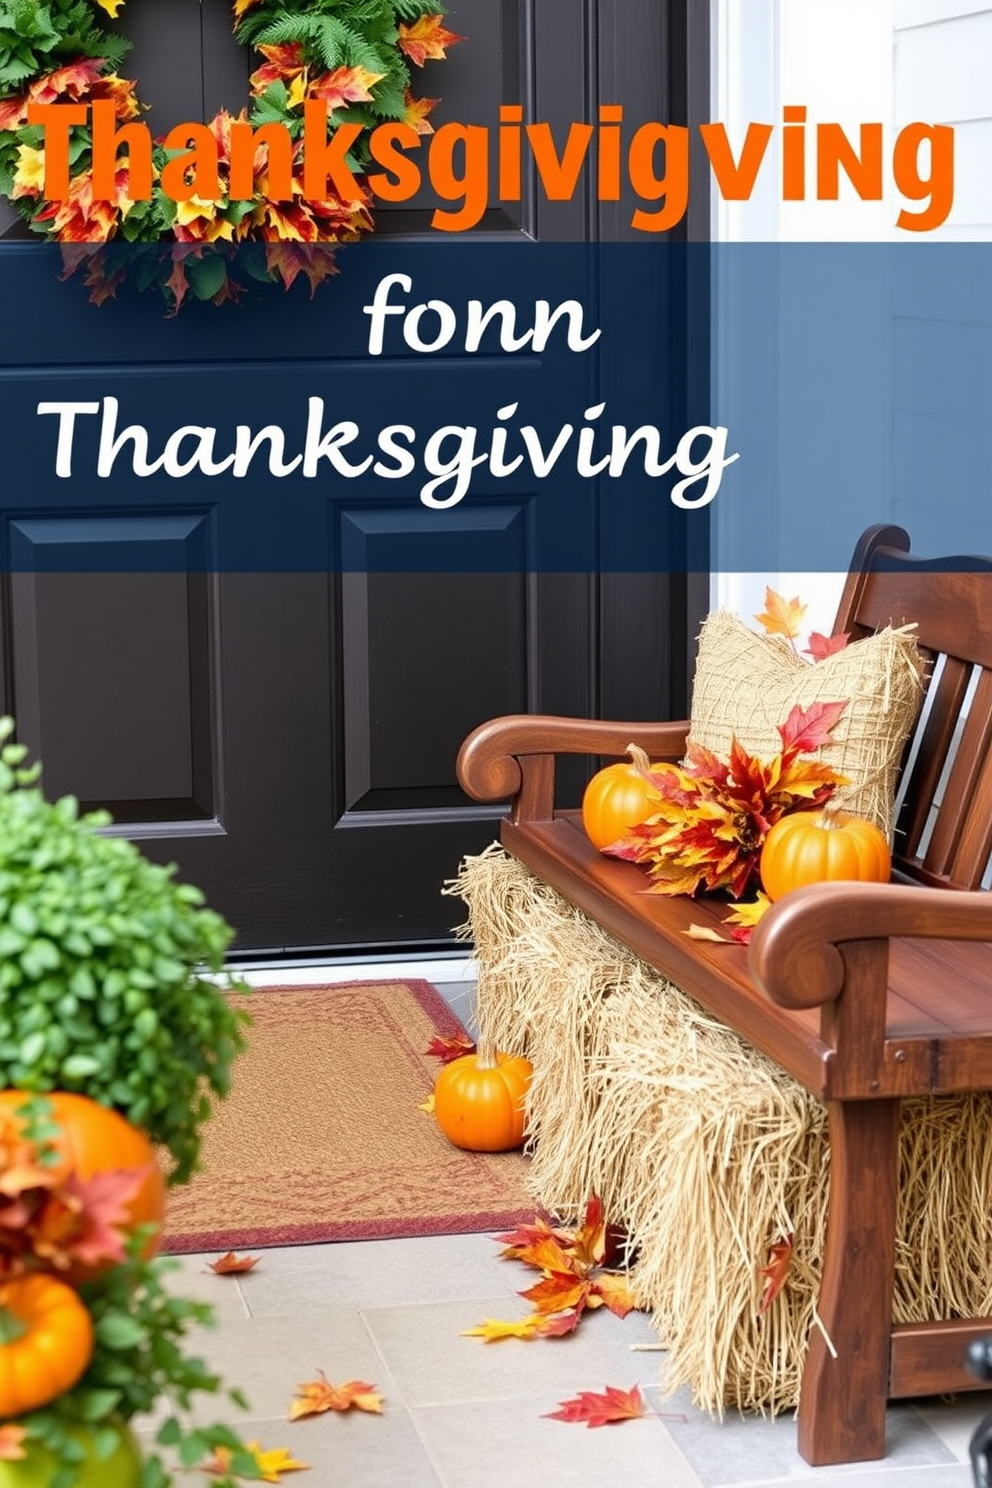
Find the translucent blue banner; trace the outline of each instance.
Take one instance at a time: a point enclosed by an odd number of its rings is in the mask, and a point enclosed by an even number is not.
[[[958,566],[968,554],[992,553],[992,243],[674,245],[647,241],[597,246],[433,238],[411,242],[384,239],[337,250],[335,275],[310,295],[303,275],[288,291],[252,279],[249,249],[222,259],[250,285],[238,304],[211,304],[220,264],[192,258],[183,307],[135,287],[149,276],[147,247],[131,249],[113,299],[93,305],[81,272],[63,283],[57,250],[31,244],[0,245],[0,435],[4,446],[0,561],[7,569],[315,571],[843,571],[866,525],[894,520],[910,530],[914,551]]]

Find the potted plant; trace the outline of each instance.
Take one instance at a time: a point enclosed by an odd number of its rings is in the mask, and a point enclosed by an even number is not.
[[[245,1013],[231,1006],[224,993],[247,988],[220,974],[233,931],[218,914],[205,907],[201,891],[176,881],[174,868],[152,864],[125,838],[100,834],[111,818],[104,811],[81,815],[74,797],[48,802],[37,784],[41,766],[25,767],[26,747],[13,741],[13,719],[0,718],[0,1085],[24,1091],[78,1091],[117,1111],[170,1154],[169,1183],[185,1182],[197,1166],[201,1126],[211,1112],[211,1099],[228,1093],[233,1059],[243,1049]]]
[[[197,1393],[217,1394],[222,1383],[199,1358],[186,1356],[182,1343],[191,1326],[213,1323],[210,1307],[172,1295],[162,1283],[163,1273],[176,1262],[146,1259],[151,1227],[135,1223],[127,1205],[144,1180],[145,1166],[125,1167],[85,1176],[64,1161],[66,1138],[50,1098],[24,1095],[0,1108],[0,1488],[165,1488],[172,1482],[171,1457],[182,1467],[201,1465],[212,1450],[218,1467],[211,1480],[217,1488],[233,1488],[231,1472],[250,1479],[263,1476],[257,1456],[227,1425],[192,1425],[188,1413]],[[155,1448],[143,1452],[128,1423],[148,1411],[165,1396],[171,1411],[158,1429]],[[228,1396],[242,1407],[245,1400],[233,1389]],[[87,1279],[73,1285],[79,1267]]]

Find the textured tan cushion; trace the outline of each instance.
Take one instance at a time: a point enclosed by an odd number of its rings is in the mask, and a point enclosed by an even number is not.
[[[782,748],[777,729],[796,703],[807,709],[812,703],[847,700],[847,708],[833,732],[834,742],[816,752],[816,756],[847,777],[851,784],[839,788],[835,798],[844,808],[873,820],[891,837],[893,800],[900,758],[920,705],[922,664],[911,628],[882,630],[815,664],[797,655],[784,639],[756,633],[734,614],[723,610],[708,617],[700,632],[689,740],[726,759],[733,734],[745,749],[763,759],[770,759]]]

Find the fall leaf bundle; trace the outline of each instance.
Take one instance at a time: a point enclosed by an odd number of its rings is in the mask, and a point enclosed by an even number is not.
[[[756,882],[761,848],[771,826],[784,815],[795,810],[813,810],[825,804],[845,778],[809,755],[827,742],[847,703],[817,703],[805,710],[796,706],[778,729],[782,750],[770,761],[762,761],[744,750],[734,738],[727,762],[700,746],[690,745],[683,765],[660,765],[645,773],[656,808],[652,815],[605,851],[613,856],[645,866],[652,881],[650,892],[667,895],[694,895],[700,890],[727,890],[738,899]]]

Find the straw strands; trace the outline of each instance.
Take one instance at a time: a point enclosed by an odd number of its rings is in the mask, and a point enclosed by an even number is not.
[[[650,1312],[668,1351],[664,1381],[670,1390],[688,1383],[698,1405],[718,1413],[729,1407],[774,1412],[797,1404],[803,1358],[815,1315],[829,1191],[829,1156],[825,1110],[805,1089],[496,846],[466,861],[448,891],[465,899],[479,963],[479,1031],[535,1064],[527,1118],[534,1153],[529,1186],[536,1200],[565,1219],[578,1217],[590,1192],[601,1195],[608,1218],[629,1231],[635,1296]],[[992,1314],[992,1097],[968,1096],[904,1101],[894,1315],[897,1322]],[[759,1312],[771,1245],[793,1235],[793,1258],[784,1289],[764,1314]]]

